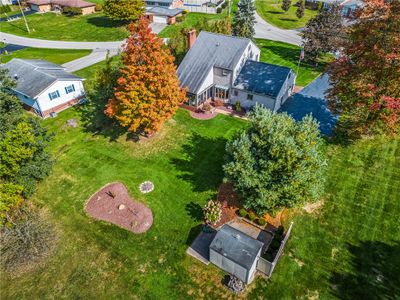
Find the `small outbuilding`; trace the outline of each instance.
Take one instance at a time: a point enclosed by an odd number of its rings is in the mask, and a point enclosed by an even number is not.
[[[257,263],[261,253],[264,244],[261,242],[230,226],[225,223],[218,232],[211,243],[209,248],[210,254],[210,262],[211,262],[223,270],[235,276],[245,283],[248,284],[253,280],[256,272]]]

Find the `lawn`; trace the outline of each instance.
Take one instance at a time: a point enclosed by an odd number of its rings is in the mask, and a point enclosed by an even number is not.
[[[56,161],[52,174],[40,184],[31,201],[49,210],[60,235],[57,250],[47,263],[32,272],[13,278],[3,273],[0,287],[3,299],[45,299],[49,298],[100,299],[221,299],[231,296],[221,283],[223,272],[211,265],[205,266],[184,253],[198,231],[201,220],[201,206],[214,195],[223,176],[222,169],[225,142],[238,130],[246,126],[245,121],[222,115],[207,121],[193,120],[185,110],[179,110],[175,117],[164,126],[161,132],[151,139],[135,143],[111,126],[95,135],[86,125],[91,123],[82,106],[69,109],[59,114],[56,118],[43,121],[47,128],[56,134],[50,147]],[[298,298],[329,299],[395,299],[400,293],[399,271],[400,232],[397,227],[400,211],[400,140],[390,140],[383,137],[363,139],[351,145],[331,144],[327,142],[326,149],[329,159],[327,173],[326,190],[321,209],[311,215],[300,210],[291,210],[285,213],[285,225],[294,220],[292,236],[271,280],[257,279],[248,291],[247,299],[294,299]],[[127,186],[132,196],[150,207],[154,216],[154,226],[147,232],[139,236],[105,223],[92,220],[83,212],[84,203],[93,193],[107,183],[120,180]],[[148,194],[140,194],[137,186],[146,179],[155,182],[155,190]],[[78,119],[79,128],[66,127],[66,121],[71,118]],[[95,72],[89,68],[78,72],[89,77]],[[101,63],[92,68],[98,69]]]
[[[256,43],[261,50],[261,55],[260,60],[264,62],[289,67],[293,69],[296,73],[298,64],[301,48],[297,46],[285,43],[268,40],[260,39],[256,39]],[[332,57],[328,55],[325,55],[316,68],[315,65],[308,62],[301,61],[297,78],[296,85],[300,86],[304,86],[308,84],[312,81],[324,71],[327,63]]]
[[[69,17],[64,15],[59,15],[52,13],[46,13],[44,14],[35,14],[27,16],[27,20],[31,29],[31,33],[27,33],[24,23],[22,19],[12,22],[2,22],[0,31],[17,35],[35,38],[53,40],[78,41],[114,41],[123,40],[128,34],[127,30],[121,24],[111,21],[100,13],[93,14],[82,16]]]
[[[282,0],[256,0],[255,4],[256,4],[257,13],[266,21],[271,24],[283,29],[292,29],[304,27],[308,21],[310,19],[315,16],[317,12],[309,9],[305,9],[305,13],[302,19],[298,19],[296,15],[297,6],[292,5],[288,11],[286,12],[281,9]],[[293,4],[297,1],[292,1]]]
[[[8,54],[4,54],[0,55],[0,62],[5,63],[9,61],[14,58],[33,59],[42,59],[50,61],[57,64],[62,64],[79,58],[90,54],[91,50],[78,50],[60,49],[26,48]]]

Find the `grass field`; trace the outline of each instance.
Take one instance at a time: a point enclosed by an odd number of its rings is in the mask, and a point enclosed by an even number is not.
[[[295,73],[296,72],[300,54],[301,48],[297,46],[285,43],[261,39],[256,39],[256,43],[261,51],[261,55],[260,60],[264,62],[289,67],[293,69]],[[329,55],[326,55],[319,63],[317,67],[316,67],[308,62],[301,61],[297,78],[296,85],[300,86],[304,86],[308,84],[312,81],[324,71],[327,63],[331,58]]]
[[[292,7],[286,12],[281,9],[282,0],[256,0],[255,4],[256,4],[257,13],[265,20],[269,23],[283,29],[291,29],[304,27],[308,21],[310,19],[315,16],[317,12],[309,9],[305,9],[305,13],[302,19],[297,18],[296,13],[297,7],[293,5],[296,1],[292,1]]]
[[[52,13],[36,14],[26,16],[31,29],[31,33],[27,33],[24,23],[22,19],[12,22],[2,22],[0,31],[26,37],[52,40],[73,41],[116,41],[124,39],[128,33],[125,27],[108,19],[100,13],[93,14],[82,16],[69,17],[64,15],[59,15]]]
[[[62,64],[79,58],[90,54],[91,50],[78,50],[60,49],[26,48],[27,49],[22,49],[8,54],[4,54],[0,55],[0,62],[5,63],[9,61],[14,58],[33,59],[42,59],[50,61],[57,64]]]

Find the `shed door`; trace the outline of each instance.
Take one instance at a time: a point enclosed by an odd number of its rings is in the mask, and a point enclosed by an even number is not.
[[[153,20],[155,24],[156,23],[160,23],[167,24],[167,17],[163,16],[154,16]]]

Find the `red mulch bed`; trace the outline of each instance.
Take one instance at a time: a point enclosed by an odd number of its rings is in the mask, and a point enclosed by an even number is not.
[[[135,233],[142,233],[147,231],[152,226],[153,220],[152,212],[148,207],[141,203],[133,200],[129,195],[128,191],[122,183],[112,183],[105,186],[95,193],[88,201],[85,206],[85,211],[93,218],[111,223]],[[125,207],[123,209],[119,209],[121,204]],[[112,195],[116,196],[113,199]]]
[[[222,211],[221,220],[216,224],[212,226],[215,228],[217,228],[230,221],[237,217],[237,211],[241,206],[238,196],[234,190],[232,185],[229,183],[222,183],[219,188],[218,195],[217,199],[221,202],[222,206]]]

